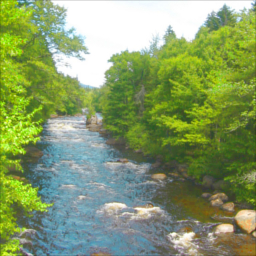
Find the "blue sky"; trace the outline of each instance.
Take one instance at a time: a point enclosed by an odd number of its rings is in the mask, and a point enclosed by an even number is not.
[[[225,3],[230,7],[236,11],[246,8],[250,8],[252,1],[57,1],[54,3],[63,6],[67,9],[67,27],[75,27],[78,33],[85,37],[85,45],[88,47],[90,54],[85,56],[86,61],[80,61],[72,58],[65,60],[71,67],[59,66],[58,70],[73,77],[78,76],[79,81],[88,85],[99,87],[104,84],[104,73],[110,66],[108,60],[114,54],[128,49],[130,51],[139,51],[144,48],[149,46],[152,37],[158,34],[161,39],[170,24],[179,38],[183,36],[188,40],[193,40],[195,35],[199,28],[204,22],[208,14],[213,11],[218,11]]]

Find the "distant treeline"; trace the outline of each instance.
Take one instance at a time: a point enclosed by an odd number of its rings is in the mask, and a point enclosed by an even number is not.
[[[236,195],[237,200],[245,200],[255,205],[255,176],[256,172],[255,151],[255,120],[256,108],[255,73],[255,1],[250,9],[236,13],[225,5],[216,13],[209,14],[206,21],[199,29],[193,41],[189,42],[184,38],[177,38],[171,26],[169,26],[164,37],[164,44],[159,48],[157,37],[153,38],[150,47],[139,52],[130,52],[126,51],[113,55],[109,60],[112,64],[111,68],[105,73],[106,82],[100,90],[95,90],[90,96],[90,103],[96,110],[103,113],[104,126],[116,137],[124,137],[132,148],[141,149],[145,154],[156,155],[162,154],[166,161],[175,160],[189,164],[189,173],[200,181],[203,176],[207,174],[219,179],[229,180],[232,184],[231,189]]]

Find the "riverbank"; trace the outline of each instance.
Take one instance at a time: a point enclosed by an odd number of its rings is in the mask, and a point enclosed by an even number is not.
[[[217,180],[213,177],[209,175],[205,175],[200,183],[193,177],[188,174],[188,164],[181,164],[176,161],[166,162],[163,161],[163,156],[159,155],[155,157],[155,162],[151,165],[151,169],[154,173],[150,178],[157,180],[164,180],[168,178],[168,176],[178,181],[184,182],[186,180],[190,181],[196,186],[200,186],[204,191],[201,196],[211,206],[216,209],[220,209],[224,215],[217,215],[211,216],[212,219],[223,222],[217,229],[219,233],[224,232],[233,232],[238,229],[252,234],[254,238],[256,235],[256,225],[255,223],[256,213],[253,209],[253,206],[245,202],[233,202],[235,198],[234,194],[230,196],[227,195],[223,192],[230,191],[229,189],[232,184],[222,180]],[[105,144],[112,145],[117,145],[122,147],[126,150],[132,150],[126,142],[123,138],[116,139],[111,137],[109,132],[103,128],[102,119],[99,124],[97,118],[98,117],[94,116],[86,122],[86,127],[88,127],[90,131],[94,131],[99,132],[104,131],[103,135],[107,135],[108,139]],[[238,221],[236,216],[239,216],[243,214],[243,218],[247,224],[242,223]],[[136,154],[143,154],[143,150],[133,150]],[[224,222],[229,218],[229,224]],[[92,128],[94,126],[98,129]],[[244,227],[248,225],[251,227]],[[125,161],[129,161],[126,158]]]

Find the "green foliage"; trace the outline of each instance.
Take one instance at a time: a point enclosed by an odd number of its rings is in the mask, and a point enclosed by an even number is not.
[[[212,31],[215,31],[225,26],[234,26],[236,23],[236,16],[234,15],[234,11],[229,8],[225,3],[223,6],[217,13],[213,12],[212,13],[208,15],[207,19],[205,22],[205,26],[209,28],[211,32]]]
[[[10,239],[12,235],[20,230],[16,222],[16,214],[21,211],[26,215],[30,216],[35,211],[46,211],[51,204],[42,203],[37,194],[38,189],[34,188],[29,184],[24,184],[20,181],[13,179],[8,170],[8,166],[14,166],[22,172],[22,169],[17,159],[19,155],[25,154],[24,146],[30,143],[35,143],[40,138],[36,137],[43,129],[40,125],[43,119],[48,118],[50,114],[56,112],[72,114],[77,113],[83,105],[82,98],[85,93],[76,80],[58,73],[55,66],[56,62],[56,54],[64,54],[68,56],[74,56],[82,59],[82,54],[87,52],[80,36],[75,35],[73,29],[69,31],[64,31],[65,19],[65,9],[54,4],[50,1],[32,1],[34,2],[9,0],[10,1],[1,1],[1,7],[0,18],[1,22],[0,35],[1,40],[0,65],[1,69],[0,118],[0,187],[1,193],[0,202],[1,206],[0,210],[1,220],[0,225],[1,247],[1,255],[13,255],[19,251],[19,241]]]
[[[162,154],[166,160],[176,159],[189,164],[189,172],[199,180],[206,174],[211,175],[218,179],[230,180],[232,184],[231,189],[236,195],[238,200],[244,200],[255,204],[254,194],[255,180],[251,178],[255,172],[255,119],[256,115],[255,72],[255,14],[253,10],[246,11],[236,14],[225,5],[217,13],[213,13],[208,16],[205,26],[201,27],[194,41],[188,42],[183,38],[176,38],[172,28],[168,28],[165,38],[165,43],[161,48],[157,47],[157,39],[153,40],[150,50],[144,50],[141,54],[125,52],[113,56],[110,60],[114,65],[106,72],[106,83],[101,92],[103,115],[106,127],[116,135],[125,137],[131,147],[137,149],[141,148],[144,152],[153,155]]]

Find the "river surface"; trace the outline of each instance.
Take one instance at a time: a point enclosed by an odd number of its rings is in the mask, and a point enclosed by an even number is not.
[[[39,187],[39,194],[44,202],[54,203],[47,213],[35,213],[32,218],[20,217],[19,225],[36,230],[37,234],[32,240],[33,245],[23,246],[27,251],[35,255],[90,255],[98,253],[104,253],[111,255],[249,255],[255,245],[255,240],[246,234],[233,234],[218,236],[214,235],[214,228],[218,223],[212,220],[210,216],[224,213],[210,206],[205,200],[199,197],[203,191],[188,181],[184,182],[174,179],[169,175],[165,181],[155,181],[150,178],[154,171],[150,170],[151,160],[124,148],[105,145],[106,138],[102,137],[96,132],[90,132],[85,127],[84,117],[67,117],[48,120],[41,135],[41,140],[36,146],[44,152],[44,156],[36,163],[30,162],[24,164],[25,175],[34,187]],[[129,163],[124,164],[112,162],[120,158],[129,158]],[[137,207],[148,203],[154,204],[154,208]],[[185,228],[187,232],[182,232],[181,228]]]

